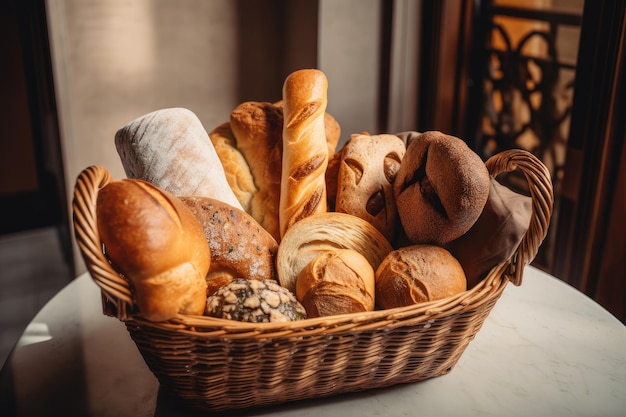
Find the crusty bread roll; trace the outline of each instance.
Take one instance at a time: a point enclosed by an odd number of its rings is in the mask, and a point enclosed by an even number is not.
[[[327,212],[307,217],[294,224],[285,235],[279,246],[277,257],[277,271],[280,284],[295,293],[297,277],[301,270],[315,258],[323,253],[340,249],[351,249],[363,255],[368,261],[374,270],[392,249],[391,245],[387,240],[378,230],[365,220],[345,213]]]
[[[258,190],[249,166],[244,156],[237,147],[237,141],[233,133],[229,122],[225,122],[208,133],[225,172],[226,179],[228,183],[245,212],[251,213],[252,200]]]
[[[230,125],[236,140],[236,146],[245,158],[253,177],[256,186],[258,190],[251,199],[249,212],[275,239],[280,240],[279,213],[279,206],[281,187],[282,163],[282,137],[283,119],[282,108],[271,103],[250,101],[242,103],[231,112],[230,119]]]
[[[324,72],[314,69],[305,69],[293,72],[286,79],[283,86],[283,111],[284,115],[283,134],[283,152],[279,216],[281,237],[283,237],[289,228],[302,219],[315,214],[327,212],[325,173],[329,158],[324,125],[324,115],[327,104],[327,80]]]
[[[403,141],[397,136],[388,134],[374,135],[354,134],[343,147],[341,153],[341,163],[339,168],[335,211],[351,214],[359,217],[369,222],[381,232],[389,241],[393,241],[399,226],[398,216],[393,191],[393,183],[405,153],[405,147]]]
[[[376,290],[375,295],[377,304],[380,308],[385,309],[406,306],[428,301],[442,299],[465,291],[467,284],[463,269],[457,260],[446,250],[435,245],[419,244],[397,249],[390,253],[382,262],[375,273]]]
[[[208,274],[207,281],[211,292],[236,278],[241,278],[261,280],[266,279],[277,280],[275,261],[278,248],[278,244],[272,236],[247,213],[217,200],[205,197],[180,197],[181,200],[201,224],[211,251],[211,266]]]
[[[247,101],[240,104],[231,112],[229,123],[220,125],[210,135],[215,146],[221,136],[230,138],[228,144],[217,149],[218,155],[223,163],[227,179],[245,210],[279,241],[280,237],[279,214],[282,169],[283,123],[283,102],[270,103],[266,102]],[[341,134],[340,126],[331,114],[324,113],[324,124],[326,141],[330,154],[334,153]],[[249,185],[249,178],[253,181],[254,188]]]
[[[177,196],[195,195],[215,198],[237,207],[242,208],[226,179],[223,166],[204,127],[198,118],[192,111],[182,108],[166,108],[149,113],[132,121],[117,131],[115,137],[115,145],[128,178],[145,180]]]
[[[487,168],[479,156],[469,148],[462,139],[431,130],[412,139],[408,146],[394,183],[394,195],[399,216],[404,232],[411,243],[423,243],[446,244],[467,232],[478,218],[488,198],[490,178]]]
[[[325,252],[314,259],[299,273],[296,284],[296,297],[304,307],[309,318],[316,317],[370,311],[374,309],[375,286],[374,271],[368,260],[364,256],[353,250],[347,249],[337,249],[339,250]]]
[[[97,227],[106,253],[114,268],[129,279],[141,314],[148,320],[163,321],[172,318],[177,314],[203,314],[206,297],[206,276],[210,266],[210,251],[201,226],[184,204],[175,196],[145,181],[126,179],[110,182],[98,192],[96,208]]]

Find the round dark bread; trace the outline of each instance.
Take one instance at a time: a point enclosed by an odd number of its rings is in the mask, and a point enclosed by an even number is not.
[[[468,147],[462,139],[436,131],[428,131],[414,138],[409,144],[394,182],[394,195],[399,216],[404,232],[411,243],[445,244],[459,237],[468,231],[480,216],[488,197],[490,182],[489,172],[480,157]]]

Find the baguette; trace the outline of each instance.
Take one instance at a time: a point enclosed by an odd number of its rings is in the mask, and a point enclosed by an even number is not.
[[[325,174],[329,159],[324,122],[324,116],[327,103],[327,79],[323,72],[315,69],[306,69],[291,73],[286,79],[283,86],[283,110],[284,114],[281,188],[279,214],[281,239],[290,227],[298,221],[309,216],[326,212],[327,208]]]

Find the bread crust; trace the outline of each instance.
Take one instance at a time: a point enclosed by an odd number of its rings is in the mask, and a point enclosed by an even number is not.
[[[487,168],[478,155],[469,148],[462,139],[431,130],[422,134],[412,140],[408,146],[394,183],[394,194],[398,212],[403,229],[411,243],[423,243],[446,244],[467,232],[479,217],[488,198],[490,178]]]
[[[291,226],[302,219],[312,215],[327,212],[325,174],[329,159],[324,122],[324,116],[327,104],[327,80],[324,72],[314,69],[306,69],[293,72],[286,79],[283,86],[283,111],[284,115],[283,134],[283,154],[279,216],[281,238]]]
[[[375,274],[376,290],[376,303],[380,308],[385,309],[406,306],[424,302],[437,300],[452,296],[466,290],[467,286],[466,278],[463,269],[460,264],[447,250],[435,245],[418,244],[394,250],[382,261]]]
[[[179,196],[199,195],[218,199],[239,208],[240,204],[229,185],[221,162],[206,131],[197,116],[190,110],[183,108],[166,108],[149,113],[132,121],[117,131],[115,135],[115,145],[128,178],[145,180],[170,193]]]
[[[282,163],[282,140],[283,116],[282,107],[268,102],[258,102],[250,101],[239,104],[231,113],[230,118],[231,129],[236,139],[236,146],[243,156],[248,165],[257,189],[251,199],[248,213],[278,240],[280,239],[279,210],[281,187]]]
[[[277,261],[277,268],[279,283],[291,291],[295,293],[297,277],[301,270],[315,258],[321,254],[339,249],[351,249],[361,254],[366,258],[374,270],[392,249],[391,245],[387,240],[378,230],[365,220],[345,213],[329,212],[307,217],[293,225],[283,238],[278,248]]]
[[[365,257],[356,251],[347,249],[338,249],[323,254],[314,259],[299,273],[296,284],[296,296],[306,310],[308,317],[316,317],[370,311],[374,310],[375,285],[373,268]]]
[[[258,191],[250,168],[243,154],[237,147],[237,139],[232,131],[230,122],[225,122],[212,130],[209,135],[218,156],[223,166],[227,182],[244,210],[249,213],[251,212],[252,199]]]
[[[181,201],[186,205],[201,225],[205,236],[211,250],[211,266],[208,274],[207,281],[211,292],[236,278],[241,278],[262,280],[266,279],[277,280],[277,275],[275,264],[278,244],[272,236],[246,212],[228,205],[218,200],[204,197],[181,197]]]
[[[370,135],[354,134],[344,146],[341,152],[341,162],[339,169],[335,210],[357,216],[369,222],[381,232],[388,240],[393,241],[399,226],[399,222],[393,190],[393,183],[405,153],[405,147],[403,141],[397,136],[388,134],[376,135]]]
[[[128,278],[131,283],[140,312],[149,320],[158,321],[168,320],[178,314],[202,314],[206,297],[206,276],[210,266],[210,250],[201,227],[193,215],[177,197],[145,181],[129,179],[110,182],[98,192],[96,208],[97,227],[106,253],[114,268]]]

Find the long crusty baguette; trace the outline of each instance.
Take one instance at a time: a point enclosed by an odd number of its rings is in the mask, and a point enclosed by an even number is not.
[[[324,116],[327,103],[327,91],[328,83],[324,72],[314,69],[305,69],[291,73],[286,79],[283,86],[283,111],[284,115],[283,134],[283,149],[280,206],[279,216],[281,237],[285,235],[286,231],[300,219],[327,211],[325,173],[329,158],[324,123]]]

